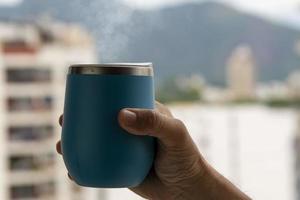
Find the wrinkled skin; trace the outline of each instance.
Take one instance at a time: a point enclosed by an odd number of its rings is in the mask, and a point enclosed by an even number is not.
[[[134,109],[130,108],[121,110],[118,117],[120,126],[128,132],[137,135],[149,135],[157,138],[158,143],[156,151],[156,156],[153,167],[143,183],[136,187],[130,189],[137,194],[147,199],[160,200],[187,200],[230,199],[237,199],[246,200],[250,199],[211,167],[203,158],[190,136],[184,124],[179,120],[174,118],[168,108],[157,102],[154,110],[140,109]],[[61,153],[61,142],[59,141],[56,146],[58,153]],[[60,125],[63,121],[62,115],[60,118]]]

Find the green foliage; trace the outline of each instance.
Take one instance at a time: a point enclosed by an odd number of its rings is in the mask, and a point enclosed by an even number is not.
[[[163,103],[180,102],[190,102],[197,101],[201,100],[202,95],[201,94],[201,89],[200,89],[196,87],[186,86],[187,87],[182,87],[181,83],[176,82],[176,77],[168,79],[161,84],[160,85],[157,90],[156,95],[157,100],[158,100]]]
[[[252,104],[257,103],[256,99],[254,98],[250,99],[252,98],[243,98],[245,99],[240,99],[234,100],[230,103],[235,104]]]
[[[300,108],[300,99],[285,99],[273,98],[275,99],[271,99],[264,102],[267,105],[271,107],[295,107]]]

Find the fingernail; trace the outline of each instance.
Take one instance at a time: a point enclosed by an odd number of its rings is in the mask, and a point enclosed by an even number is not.
[[[124,118],[122,119],[124,119],[124,123],[129,126],[135,124],[136,120],[137,117],[135,113],[131,111],[125,109],[124,111],[123,109],[123,114]]]

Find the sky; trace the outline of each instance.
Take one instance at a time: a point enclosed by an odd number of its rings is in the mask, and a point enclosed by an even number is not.
[[[234,6],[244,10],[264,15],[279,16],[286,15],[290,16],[296,13],[300,14],[300,0],[214,0],[217,1],[226,2]],[[180,3],[184,3],[190,1],[198,2],[202,2],[205,0],[120,0],[134,7],[147,9],[151,9],[163,6],[172,5]],[[0,5],[2,4],[9,5],[13,5],[22,1],[23,0],[0,0]]]
[[[300,0],[216,0],[214,1],[224,2],[232,5],[237,8],[247,12],[253,13],[257,15],[263,16],[274,20],[287,22],[293,25],[297,25],[300,29]],[[184,3],[189,1],[198,2],[202,2],[205,0],[122,0],[125,2],[134,7],[146,9],[151,9],[163,6],[172,5],[180,3]],[[206,0],[209,1],[211,0]]]
[[[21,0],[0,0],[0,5],[13,5],[17,3],[21,2]]]
[[[214,0],[217,1],[226,2],[242,8],[259,12],[275,13],[279,13],[281,11],[289,10],[289,11],[298,9],[300,13],[300,0]],[[124,1],[130,4],[130,5],[142,8],[153,8],[172,4],[188,2],[189,1],[199,2],[203,2],[205,0],[122,0]]]
[[[239,9],[275,20],[279,21],[283,21],[300,27],[300,0],[213,0],[216,1],[225,2],[230,4]],[[189,1],[198,2],[203,2],[204,0],[120,0],[126,3],[133,7],[137,8],[148,9],[154,9],[159,7],[164,6],[172,5],[180,3],[185,3]],[[13,5],[22,1],[23,0],[0,0],[0,5]],[[207,1],[213,1],[211,0],[205,0]]]
[[[221,1],[229,3],[247,10],[251,10],[256,12],[271,13],[275,13],[279,14],[281,12],[291,11],[293,12],[297,9],[300,13],[300,0],[214,0],[217,1]],[[154,8],[167,5],[188,2],[188,1],[201,2],[205,0],[121,0],[129,4],[134,7],[143,8]],[[23,0],[0,0],[0,4],[12,5],[20,2]]]

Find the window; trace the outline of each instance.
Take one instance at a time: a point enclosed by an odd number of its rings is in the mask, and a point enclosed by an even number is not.
[[[51,71],[48,69],[39,69],[31,68],[27,68],[25,69],[7,69],[6,72],[7,81],[13,83],[17,83],[36,82],[47,82],[51,81]]]
[[[52,107],[52,97],[48,96],[44,97],[35,98],[27,97],[12,97],[8,98],[7,102],[8,110],[11,111],[41,111],[50,110]]]
[[[45,168],[54,164],[54,155],[53,153],[49,153],[49,154],[38,156],[11,156],[9,161],[10,169],[10,170],[14,171],[27,170],[37,170]]]
[[[22,186],[15,186],[11,188],[10,193],[11,193],[11,197],[12,199],[25,198],[34,198],[38,196],[36,189],[37,188],[32,185],[26,185]]]
[[[11,199],[15,199],[34,198],[38,198],[44,196],[50,196],[54,194],[55,192],[55,183],[53,182],[46,182],[48,183],[44,183],[37,185],[30,185],[12,186],[10,189],[10,193]]]
[[[49,125],[43,125],[41,126],[21,126],[15,127],[17,126],[10,127],[8,131],[9,133],[9,139],[12,141],[40,141],[46,139],[47,139],[53,136],[53,126]]]

